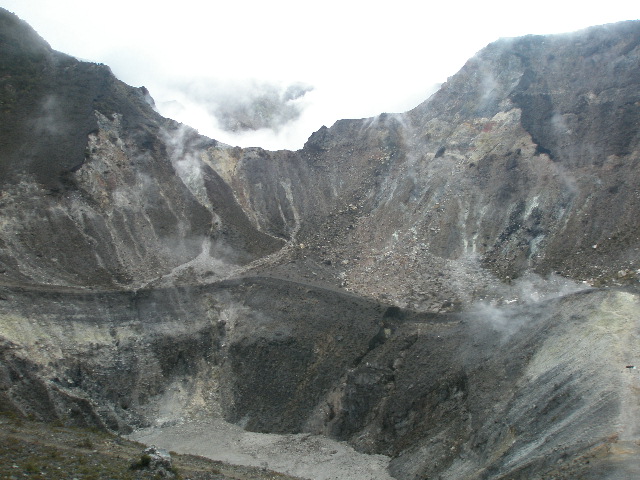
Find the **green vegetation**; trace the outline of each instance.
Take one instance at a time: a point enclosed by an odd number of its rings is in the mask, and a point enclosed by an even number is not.
[[[158,474],[148,469],[151,458],[143,453],[144,445],[105,432],[89,429],[60,426],[59,422],[55,423],[44,423],[20,417],[13,413],[0,413],[0,478],[10,480],[26,479],[33,480],[68,480],[72,478],[79,480],[98,480],[102,479],[119,480],[157,480]],[[296,480],[292,477],[254,467],[235,466],[191,455],[181,455],[171,452],[174,465],[172,471],[176,480],[187,478],[194,480],[246,480],[251,479]]]
[[[138,461],[134,462],[130,467],[131,470],[139,470],[147,468],[149,468],[151,460],[151,458],[148,454],[143,454]]]

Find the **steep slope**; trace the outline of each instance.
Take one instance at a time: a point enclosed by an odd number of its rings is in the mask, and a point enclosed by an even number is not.
[[[117,80],[106,66],[86,63],[53,51],[30,28],[8,13],[3,13],[0,42],[2,46],[0,117],[2,141],[0,152],[2,231],[0,235],[0,269],[6,282],[85,286],[115,286],[142,285],[196,259],[201,259],[203,273],[215,278],[230,269],[277,250],[284,242],[257,231],[237,204],[228,185],[212,171],[203,169],[195,179],[190,177],[190,163],[199,161],[182,151],[185,145],[214,145],[218,143],[198,136],[195,131],[159,116],[153,109],[146,88],[134,89]]]
[[[118,82],[105,67],[88,64],[54,52],[29,29],[3,28],[7,47],[3,147],[5,235],[2,261],[12,280],[45,282],[68,285],[141,285],[192,266],[187,283],[225,277],[236,267],[276,251],[286,244],[306,247],[290,253],[314,267],[327,282],[345,284],[357,292],[378,297],[384,294],[398,304],[429,310],[469,299],[468,284],[488,270],[502,280],[532,270],[545,275],[554,272],[600,285],[617,276],[635,276],[639,249],[638,204],[639,41],[637,21],[593,29],[571,35],[501,40],[483,50],[429,100],[407,114],[343,121],[315,133],[300,152],[229,148],[156,115],[144,89],[132,89]],[[63,248],[50,249],[48,240],[65,236],[74,249],[55,262]],[[94,267],[93,279],[73,264]],[[469,273],[459,289],[453,287],[462,273]],[[12,215],[12,199],[22,207]],[[475,280],[477,290],[488,279]]]
[[[207,149],[207,163],[232,185],[238,201],[261,230],[291,238],[301,251],[292,252],[301,266],[328,281],[345,285],[353,291],[422,310],[439,311],[492,294],[484,286],[534,271],[544,276],[554,272],[598,286],[637,278],[640,235],[637,214],[640,198],[638,190],[639,57],[638,21],[594,28],[575,34],[500,40],[483,50],[431,98],[411,112],[358,120],[344,120],[315,132],[300,152],[266,152],[260,149],[231,150]]]
[[[469,281],[454,287],[464,272],[479,292],[489,279],[472,280],[487,269],[502,280],[534,271],[547,276],[551,272],[601,285],[618,277],[635,276],[640,249],[638,171],[638,128],[640,124],[640,87],[638,21],[618,25],[594,28],[571,35],[506,39],[494,43],[474,57],[430,99],[406,115],[382,115],[372,119],[340,121],[315,133],[301,152],[303,174],[290,172],[289,164],[279,166],[272,180],[294,177],[296,208],[302,223],[297,240],[308,247],[304,253],[320,262],[329,259],[349,286],[357,292],[377,296],[385,292],[394,302],[431,310],[456,301],[469,301]],[[252,177],[256,164],[250,150],[235,164],[234,182],[242,180],[246,198],[262,198]],[[264,204],[253,201],[253,209]],[[300,185],[296,178],[308,179]]]
[[[152,425],[170,437],[174,425],[184,431],[192,421],[194,429],[209,418],[223,418],[256,432],[308,432],[345,440],[362,452],[386,454],[392,458],[391,473],[397,478],[545,478],[559,474],[571,478],[601,478],[604,470],[616,478],[631,478],[638,469],[638,376],[633,366],[638,358],[639,295],[626,292],[596,291],[503,308],[480,305],[467,313],[426,315],[377,304],[352,296],[280,280],[256,278],[197,287],[124,292],[71,292],[3,288],[0,315],[2,325],[0,407],[48,420],[59,420],[72,425],[94,425],[122,432]],[[162,445],[162,436],[156,433],[154,443]]]
[[[158,115],[146,89],[125,86],[104,66],[85,63],[54,51],[23,22],[0,8],[0,408],[35,417],[126,432],[145,425],[168,428],[217,417],[263,433],[317,433],[348,442],[362,452],[388,454],[395,478],[603,478],[629,478],[638,473],[638,377],[634,366],[640,363],[638,285],[639,259],[640,21],[594,28],[570,35],[499,40],[476,55],[432,97],[410,112],[342,122],[317,130],[299,152],[232,148]]]

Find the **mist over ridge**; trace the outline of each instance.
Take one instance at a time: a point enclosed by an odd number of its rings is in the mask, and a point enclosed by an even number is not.
[[[60,0],[54,5],[44,0],[5,0],[4,6],[29,22],[56,50],[109,65],[119,79],[130,85],[145,85],[159,104],[181,99],[186,92],[172,87],[194,81],[201,83],[214,79],[214,83],[255,82],[288,85],[299,81],[314,86],[314,94],[307,99],[310,105],[303,119],[275,135],[267,130],[251,136],[221,136],[212,129],[212,116],[193,110],[189,116],[176,118],[210,137],[231,145],[258,146],[268,149],[300,149],[309,135],[323,124],[329,126],[339,119],[371,117],[381,112],[404,112],[422,101],[478,51],[499,38],[575,31],[589,26],[637,18],[636,6],[628,0],[612,0],[605,9],[588,9],[574,2],[541,1],[525,15],[513,9],[503,0],[488,0],[482,3],[464,1],[457,4],[422,5],[408,0],[396,2],[394,7],[330,0],[318,8],[302,8],[289,0],[279,0],[268,5],[254,1],[216,5],[187,0],[179,8],[140,1],[133,5],[123,0],[115,0],[98,14],[95,6],[90,4],[80,6],[72,0]],[[113,35],[113,25],[118,25],[118,35]]]

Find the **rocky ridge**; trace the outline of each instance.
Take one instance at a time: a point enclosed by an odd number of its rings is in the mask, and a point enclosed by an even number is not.
[[[0,356],[0,408],[39,418],[124,432],[141,427],[169,427],[204,418],[220,418],[256,432],[319,434],[346,441],[361,452],[389,455],[395,478],[603,478],[626,478],[638,472],[638,378],[636,374],[638,315],[640,71],[640,22],[627,22],[565,35],[498,40],[477,54],[433,96],[410,112],[342,122],[315,132],[297,152],[235,148],[198,135],[193,129],[158,116],[146,88],[131,88],[114,78],[108,67],[81,62],[54,51],[18,18],[0,9]]]

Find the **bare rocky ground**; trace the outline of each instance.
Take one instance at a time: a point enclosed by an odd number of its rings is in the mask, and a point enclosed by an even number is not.
[[[154,444],[168,450],[198,455],[232,464],[247,465],[264,468],[307,479],[320,480],[347,480],[351,479],[374,480],[392,480],[387,470],[390,458],[382,455],[369,455],[357,452],[345,442],[338,442],[323,436],[307,434],[289,434],[285,435],[256,433],[243,430],[240,426],[228,423],[222,420],[207,418],[175,425],[152,427],[136,431],[128,437],[146,444]]]
[[[0,410],[50,423],[23,429],[32,442],[12,455],[22,458],[29,449],[45,454],[36,430],[65,442],[73,427],[132,434],[178,450],[225,456],[257,466],[228,472],[249,478],[263,466],[314,478],[445,478],[453,480],[580,478],[617,480],[637,477],[639,430],[638,337],[640,317],[640,22],[626,22],[565,35],[499,40],[477,54],[432,97],[408,113],[340,121],[316,131],[299,152],[234,148],[203,137],[188,127],[158,116],[146,90],[120,83],[106,66],[87,63],[52,50],[29,26],[0,8]],[[39,464],[22,466],[26,474],[40,475]]]

